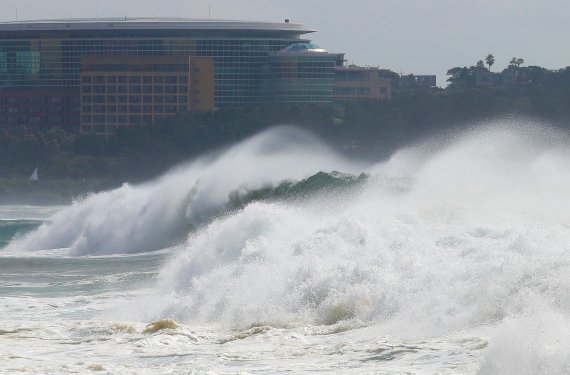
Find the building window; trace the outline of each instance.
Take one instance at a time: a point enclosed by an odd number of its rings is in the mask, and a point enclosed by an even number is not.
[[[129,79],[129,83],[134,84],[140,84],[141,82],[141,77],[139,76],[130,76]]]
[[[125,76],[119,76],[118,79],[118,83],[121,84],[126,84],[127,82],[127,77]]]
[[[96,123],[104,123],[105,121],[105,115],[94,115],[93,118],[93,122]]]
[[[92,81],[92,77],[90,76],[83,76],[82,79],[82,83],[86,84],[90,84]]]
[[[104,113],[105,111],[105,106],[103,105],[93,105],[93,112],[96,113]]]
[[[132,103],[140,103],[141,101],[141,96],[139,95],[130,95],[129,98],[129,102]]]
[[[152,96],[146,95],[147,96],[143,96],[143,103],[152,103]]]
[[[108,76],[107,79],[107,83],[111,84],[115,84],[116,82],[116,76]]]
[[[110,95],[108,96],[107,97],[107,102],[110,103],[116,103],[116,96],[114,95]]]

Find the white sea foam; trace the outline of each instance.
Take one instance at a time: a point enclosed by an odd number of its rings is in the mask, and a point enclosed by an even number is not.
[[[323,169],[370,173],[371,177],[361,188],[288,202],[255,202],[236,212],[227,213],[189,234],[186,243],[176,248],[161,271],[156,284],[145,296],[101,314],[117,319],[148,323],[169,317],[184,327],[215,327],[226,335],[196,336],[192,354],[207,346],[203,359],[215,357],[221,367],[255,362],[259,371],[330,369],[375,372],[380,366],[388,373],[542,373],[563,374],[569,371],[570,279],[570,147],[562,133],[534,125],[495,124],[494,128],[477,129],[447,142],[430,143],[402,150],[385,162],[366,167],[350,164],[320,146],[311,148],[312,141],[279,143],[284,130],[266,133],[235,147],[219,157],[200,160],[172,172],[156,182],[97,195],[53,217],[52,223],[11,246],[28,249],[70,246],[77,254],[137,251],[153,248],[179,232],[178,224],[213,212],[225,202],[230,191],[243,187],[249,189],[287,178],[301,178]],[[180,337],[145,338],[145,350],[162,352],[167,345],[185,348]],[[294,366],[286,361],[294,356],[300,360]]]
[[[322,170],[330,171],[336,168],[351,172],[359,169],[337,156],[308,133],[295,129],[282,127],[270,130],[228,149],[219,156],[205,157],[175,169],[156,181],[137,186],[125,185],[118,189],[88,197],[57,213],[38,229],[20,240],[15,241],[7,247],[6,251],[39,250],[58,248],[70,248],[72,254],[79,255],[92,254],[97,255],[156,250],[168,246],[187,230],[188,226],[200,219],[217,212],[228,199],[229,193],[237,189],[254,189],[286,179],[302,179]]]
[[[523,366],[515,357],[528,354],[525,363],[536,373],[565,373],[569,359],[563,350],[551,350],[556,343],[565,349],[570,343],[570,336],[560,333],[570,322],[570,150],[556,131],[529,126],[516,129],[505,127],[471,132],[442,148],[425,153],[425,146],[402,152],[389,161],[369,168],[373,175],[363,190],[341,193],[327,200],[310,199],[301,203],[254,203],[237,213],[219,219],[189,237],[186,247],[162,269],[156,294],[151,301],[138,301],[136,309],[145,320],[168,316],[187,323],[215,323],[224,327],[244,329],[254,326],[298,327],[304,325],[335,325],[340,329],[372,325],[381,327],[378,332],[407,338],[434,337],[465,331],[489,335],[492,340],[481,373],[517,373]]]

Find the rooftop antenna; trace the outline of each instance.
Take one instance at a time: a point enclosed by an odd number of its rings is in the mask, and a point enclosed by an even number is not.
[[[208,10],[208,15],[210,21],[211,19],[211,3],[209,3]]]

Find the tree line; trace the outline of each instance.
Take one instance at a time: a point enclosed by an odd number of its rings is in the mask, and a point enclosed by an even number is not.
[[[562,126],[569,124],[570,110],[570,68],[552,71],[536,66],[524,67],[522,59],[513,59],[510,69],[518,69],[528,76],[528,84],[497,89],[479,88],[474,85],[474,74],[481,69],[490,70],[480,64],[467,67],[449,69],[450,85],[445,89],[424,89],[394,90],[392,100],[366,100],[338,105],[318,104],[292,105],[268,105],[249,108],[221,110],[209,113],[198,112],[183,114],[150,125],[119,128],[114,136],[104,137],[93,134],[84,134],[57,129],[33,132],[21,129],[0,132],[0,197],[15,180],[26,180],[36,166],[40,169],[40,179],[67,181],[68,190],[74,193],[117,186],[124,182],[140,182],[155,177],[177,164],[236,142],[274,125],[295,125],[315,133],[341,152],[354,157],[379,158],[387,156],[397,148],[434,133],[460,129],[473,122],[505,115],[525,115],[557,122]]]

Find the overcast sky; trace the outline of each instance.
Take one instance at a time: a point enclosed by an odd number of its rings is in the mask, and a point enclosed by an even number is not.
[[[495,70],[503,69],[512,57],[523,57],[527,64],[559,69],[570,65],[570,51],[567,40],[570,35],[570,0],[305,0],[37,0],[0,0],[0,14],[3,20],[57,18],[122,16],[170,16],[196,18],[208,18],[210,11],[212,19],[227,19],[281,21],[287,17],[293,22],[305,24],[319,31],[309,37],[317,44],[331,52],[344,52],[349,62],[361,65],[381,66],[398,72],[421,74],[437,74],[440,86],[444,81],[447,69],[454,66],[472,65],[489,53],[493,53],[496,59]]]

